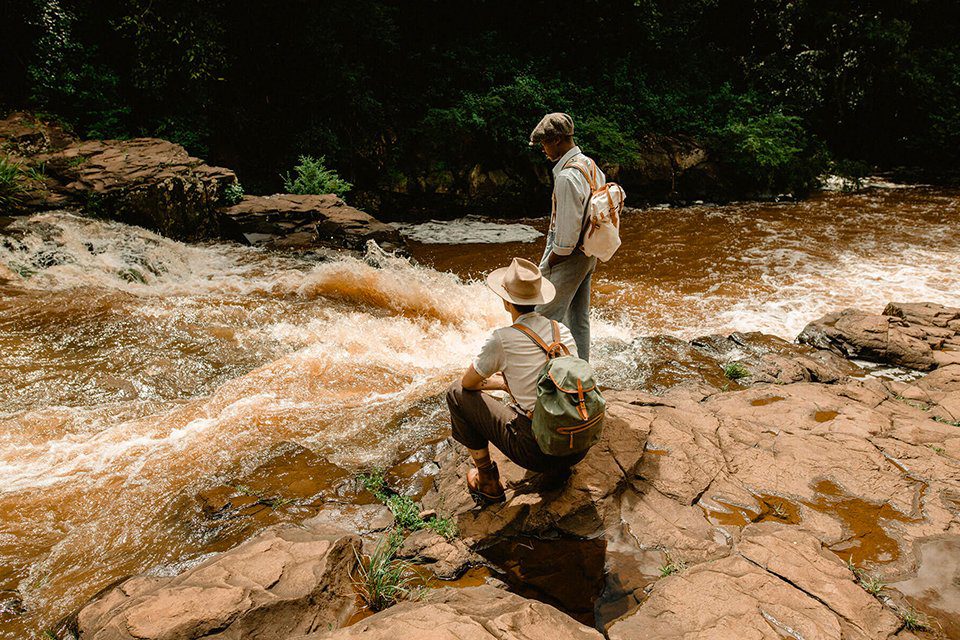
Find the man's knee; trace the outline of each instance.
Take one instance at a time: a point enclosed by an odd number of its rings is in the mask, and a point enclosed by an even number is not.
[[[449,385],[446,395],[446,399],[448,407],[452,412],[455,407],[459,406],[464,391],[461,380],[457,379]]]

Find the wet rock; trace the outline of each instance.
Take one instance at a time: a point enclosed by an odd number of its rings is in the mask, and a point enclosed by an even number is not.
[[[464,574],[470,567],[482,563],[484,560],[471,551],[462,540],[456,538],[449,540],[431,530],[423,529],[412,533],[406,538],[397,552],[397,557],[411,561],[429,570],[441,580],[453,580]]]
[[[387,248],[398,248],[404,244],[397,230],[360,210],[349,206],[335,195],[305,195],[277,194],[270,196],[245,196],[240,203],[222,210],[221,219],[226,235],[253,245],[271,248],[308,249],[325,246],[346,247],[360,250],[370,239]]]
[[[798,341],[822,349],[829,349],[845,357],[858,358],[925,371],[931,370],[941,365],[960,362],[960,310],[930,303],[907,305],[892,302],[881,316],[854,309],[829,314],[809,324],[798,337]]]
[[[415,639],[447,640],[600,640],[604,637],[596,630],[580,624],[555,608],[543,603],[526,599],[488,585],[464,589],[444,589],[433,591],[422,601],[404,602],[340,630],[301,637],[295,640],[335,640],[354,638],[394,640]]]
[[[319,533],[303,527],[283,525],[267,530],[249,542],[217,556],[174,578],[134,577],[82,608],[77,619],[80,637],[86,640],[187,640],[195,638],[284,638],[342,625],[353,611],[355,599],[351,577],[361,541],[353,535]]]
[[[366,504],[362,505],[346,504],[329,504],[324,506],[323,510],[315,516],[305,521],[304,526],[317,530],[344,530],[359,535],[368,541],[393,528],[394,517],[388,508],[380,504]]]

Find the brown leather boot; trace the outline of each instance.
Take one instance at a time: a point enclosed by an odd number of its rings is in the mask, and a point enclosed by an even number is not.
[[[479,466],[468,471],[467,478],[468,490],[476,502],[481,506],[498,503],[505,501],[505,491],[500,481],[498,468],[496,463],[491,461],[488,465]]]

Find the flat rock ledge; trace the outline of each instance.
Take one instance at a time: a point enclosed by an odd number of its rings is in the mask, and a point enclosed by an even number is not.
[[[77,626],[81,640],[180,640],[202,638],[282,640],[291,636],[340,627],[355,610],[355,595],[351,577],[361,543],[357,536],[291,525],[280,525],[269,529],[247,542],[173,578],[140,576],[129,579],[84,607],[77,616]]]
[[[305,195],[277,194],[269,196],[245,196],[241,202],[219,212],[224,235],[252,245],[281,249],[307,249],[323,246],[341,246],[360,250],[371,240],[388,250],[402,247],[403,240],[396,229],[349,205],[335,195]]]

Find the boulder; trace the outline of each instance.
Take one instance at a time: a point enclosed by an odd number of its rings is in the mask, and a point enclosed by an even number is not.
[[[291,640],[338,640],[352,638],[395,640],[602,640],[603,636],[596,630],[579,623],[555,608],[543,603],[527,599],[488,585],[463,589],[447,588],[433,591],[422,600],[404,602],[362,620],[351,626],[331,632],[321,632]]]
[[[81,640],[188,640],[196,638],[238,639],[243,638],[278,639],[341,626],[354,611],[355,595],[351,579],[361,541],[353,535],[323,533],[294,525],[282,525],[269,529],[244,544],[210,559],[174,578],[133,577],[85,606],[78,614],[77,625]]]
[[[349,206],[335,195],[307,195],[277,194],[270,196],[245,196],[240,203],[221,210],[220,218],[226,235],[249,244],[271,248],[309,249],[328,246],[361,249],[371,239],[387,249],[402,247],[403,242],[397,230],[360,210]]]
[[[798,341],[820,349],[829,349],[847,358],[859,358],[927,372],[942,364],[960,363],[960,309],[929,303],[906,305],[891,303],[882,314],[871,314],[853,308],[828,314],[806,326],[798,337]]]

